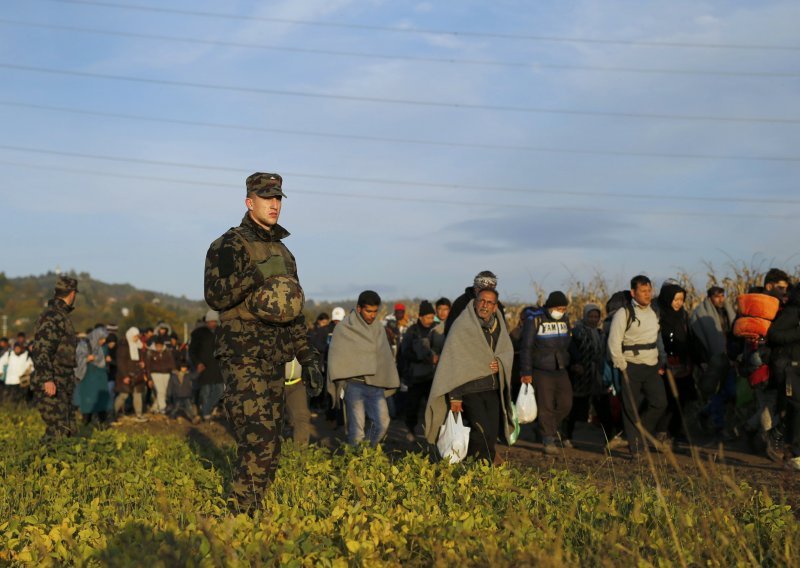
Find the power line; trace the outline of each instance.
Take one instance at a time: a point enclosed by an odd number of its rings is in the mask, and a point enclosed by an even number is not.
[[[455,37],[468,37],[534,41],[541,42],[616,45],[640,47],[694,48],[713,49],[800,51],[800,46],[772,44],[754,44],[679,42],[648,40],[628,40],[597,38],[582,38],[562,36],[552,36],[491,32],[459,31],[387,26],[300,19],[278,18],[160,7],[121,3],[114,3],[95,0],[46,0],[52,2],[96,6],[106,8],[210,18],[311,26],[420,35],[449,35]]]
[[[564,195],[578,197],[649,200],[654,201],[695,201],[699,202],[760,204],[769,203],[783,205],[800,204],[800,199],[759,197],[708,197],[693,195],[647,195],[636,193],[612,192],[595,192],[554,189],[518,188],[499,186],[425,182],[424,181],[344,176],[337,174],[313,174],[301,172],[284,172],[284,177],[296,177],[322,180],[391,185],[403,187],[421,187],[450,190],[463,190],[525,194]],[[250,170],[240,167],[188,163],[83,153],[0,144],[0,149],[21,152],[83,158],[97,160],[216,171],[236,172],[243,175],[248,174]],[[103,175],[179,183],[187,182],[168,178],[133,176],[92,170],[67,168],[60,165],[52,168],[81,173]],[[26,167],[40,168],[40,165],[4,161],[5,164]],[[209,182],[198,182],[199,185],[209,185]]]
[[[765,117],[734,117],[703,115],[687,115],[656,113],[641,113],[614,111],[599,111],[568,109],[525,107],[404,99],[323,93],[222,85],[216,84],[157,79],[59,69],[4,63],[0,63],[0,67],[20,71],[140,83],[236,92],[357,102],[466,110],[476,110],[519,113],[552,114],[639,119],[648,119],[717,122],[777,124],[800,124],[800,119]]]
[[[744,71],[734,71],[707,69],[694,70],[690,69],[655,68],[579,65],[532,62],[513,62],[493,60],[475,60],[439,57],[384,54],[369,52],[343,51],[262,44],[183,37],[61,25],[47,24],[14,20],[0,19],[0,24],[82,33],[150,40],[189,43],[189,44],[265,50],[316,55],[351,57],[386,60],[410,61],[420,63],[427,63],[514,68],[518,69],[607,72],[639,74],[653,74],[736,77],[777,78],[799,78],[800,72]]]
[[[483,150],[516,151],[539,153],[571,154],[624,157],[710,160],[800,162],[799,156],[761,156],[676,153],[643,152],[570,148],[540,147],[516,145],[501,145],[400,138],[290,129],[274,128],[246,125],[186,120],[133,114],[96,111],[66,107],[0,100],[0,106],[35,109],[56,112],[130,120],[212,128],[304,136],[416,145],[429,145],[441,147],[466,148]]]
[[[317,195],[325,197],[339,197],[363,200],[383,201],[407,203],[423,203],[431,205],[464,206],[468,207],[493,208],[527,209],[551,211],[562,211],[597,214],[602,213],[626,214],[640,216],[722,218],[737,218],[750,219],[757,218],[787,220],[794,219],[795,215],[788,215],[757,213],[730,213],[699,211],[637,210],[604,208],[581,206],[566,206],[535,204],[504,203],[495,201],[489,202],[472,202],[461,200],[451,200],[411,197],[405,196],[401,197],[371,194],[364,194],[300,188],[291,190],[292,194],[297,193],[303,195]],[[215,184],[208,182],[186,180],[123,175],[108,172],[101,174],[110,177],[162,181],[180,184],[235,188],[230,184]],[[65,168],[47,166],[47,168],[57,170],[70,170]],[[30,165],[41,170],[41,165]]]

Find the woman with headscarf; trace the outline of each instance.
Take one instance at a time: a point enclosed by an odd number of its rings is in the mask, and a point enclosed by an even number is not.
[[[681,286],[668,280],[662,285],[658,298],[660,331],[667,357],[669,369],[674,378],[675,388],[669,383],[669,379],[665,374],[668,408],[656,426],[656,436],[662,442],[669,442],[669,438],[687,438],[683,426],[683,415],[687,403],[697,399],[697,395],[692,372],[693,368],[691,357],[691,342],[689,322],[689,315],[684,306],[687,292]]]
[[[147,379],[145,365],[144,346],[140,338],[140,332],[138,328],[132,327],[127,330],[124,340],[120,342],[117,348],[117,377],[115,389],[118,394],[115,400],[114,409],[118,420],[124,410],[127,399],[133,396],[133,404],[137,422],[143,422],[147,420],[143,415],[143,405]]]
[[[79,343],[76,349],[77,366],[75,370],[76,378],[80,381],[79,396],[79,407],[85,424],[90,423],[92,416],[96,415],[99,423],[104,423],[106,419],[109,400],[107,365],[103,347],[108,333],[104,327],[97,327],[87,334],[86,340]]]

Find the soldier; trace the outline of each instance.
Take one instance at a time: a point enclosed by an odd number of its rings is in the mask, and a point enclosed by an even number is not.
[[[317,354],[308,341],[303,311],[304,295],[298,280],[295,258],[281,241],[290,235],[278,222],[284,196],[281,176],[273,173],[254,173],[246,179],[246,213],[240,225],[231,229],[210,245],[205,262],[205,299],[211,308],[220,312],[220,323],[216,335],[215,357],[220,360],[220,368],[225,384],[224,406],[238,446],[237,468],[232,486],[231,509],[251,513],[259,504],[264,491],[274,477],[279,451],[284,402],[284,364],[296,358],[309,372],[309,390],[312,395],[321,393],[322,379]]]
[[[35,369],[31,384],[34,395],[34,404],[46,426],[45,437],[52,438],[71,435],[74,427],[73,412],[71,401],[75,387],[74,370],[76,366],[76,356],[77,336],[68,314],[74,309],[75,298],[78,292],[77,279],[59,275],[55,288],[54,298],[49,301],[45,310],[36,323],[32,352]]]

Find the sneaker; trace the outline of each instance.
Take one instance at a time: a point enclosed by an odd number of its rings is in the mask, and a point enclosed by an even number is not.
[[[800,471],[800,457],[797,457],[790,459],[787,463],[790,469],[792,469],[796,471]]]
[[[783,460],[783,453],[782,449],[777,446],[777,444],[771,442],[767,444],[765,451],[768,458],[772,461],[780,464]]]
[[[568,449],[573,449],[574,447],[573,443],[572,443],[571,439],[564,439],[562,443],[562,447]]]
[[[549,455],[559,455],[560,451],[559,450],[555,444],[545,444],[544,447],[544,454]]]
[[[138,416],[137,416],[133,419],[137,422],[143,423],[148,421],[148,418],[142,415]]]
[[[192,423],[194,424],[198,424],[202,421],[201,420],[200,416],[195,415],[192,419]]]
[[[410,443],[412,443],[416,442],[416,438],[415,434],[411,432],[407,432],[405,435],[405,440]]]
[[[629,445],[627,440],[623,439],[621,434],[616,434],[612,439],[608,441],[607,446],[608,451],[611,451],[615,449],[626,447]]]
[[[672,450],[673,442],[672,440],[666,432],[659,432],[656,436],[656,438],[652,446],[656,451],[660,453],[664,453]]]
[[[203,421],[208,422],[212,420],[212,415],[209,414],[202,417]]]

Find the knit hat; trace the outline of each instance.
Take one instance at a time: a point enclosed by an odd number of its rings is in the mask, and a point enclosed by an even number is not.
[[[428,300],[424,300],[420,303],[419,310],[419,318],[428,315],[432,315],[436,313],[433,306]]]
[[[551,292],[546,301],[544,307],[549,308],[567,306],[569,303],[564,293],[560,291]]]
[[[210,309],[206,313],[205,317],[205,321],[207,322],[214,321],[218,322],[220,321],[220,317],[218,312],[214,310]]]
[[[584,305],[583,313],[583,317],[585,318],[593,311],[598,311],[602,316],[602,311],[599,305],[592,303],[588,303]]]
[[[479,290],[487,289],[495,289],[497,285],[497,276],[490,271],[482,271],[475,276],[473,283],[473,287]]]
[[[394,306],[394,311],[405,311],[406,309],[405,305],[401,303],[396,303]]]

